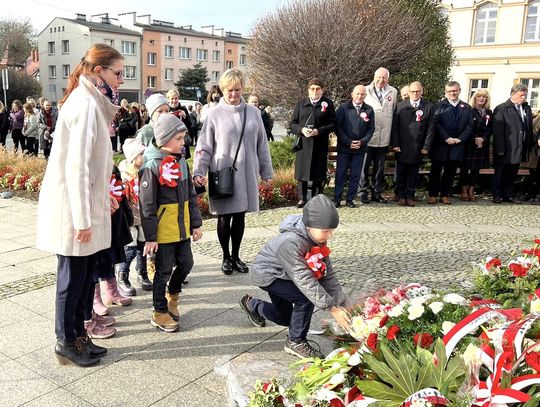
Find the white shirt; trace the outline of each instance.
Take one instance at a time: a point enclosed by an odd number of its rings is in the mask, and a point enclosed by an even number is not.
[[[458,100],[454,102],[448,99],[447,99],[450,104],[454,107],[456,107],[460,102],[459,98]]]
[[[413,101],[411,100],[410,102],[412,107],[416,108],[419,107],[419,106],[421,99],[417,99],[419,100]]]

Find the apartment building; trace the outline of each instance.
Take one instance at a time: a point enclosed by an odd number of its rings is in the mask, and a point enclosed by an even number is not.
[[[462,99],[467,100],[477,88],[486,88],[491,93],[493,106],[505,101],[509,96],[510,87],[519,82],[526,84],[529,89],[528,99],[533,110],[540,110],[539,94],[540,90],[540,0],[525,1],[521,0],[485,0],[481,1],[467,0],[442,0],[443,12],[448,13],[451,27],[451,35],[456,57],[451,73],[452,78],[462,84]]]
[[[118,26],[112,22],[108,15],[97,16],[98,21],[91,21],[83,14],[78,14],[75,19],[56,17],[51,22],[38,36],[38,42],[40,70],[40,81],[42,85],[43,95],[52,102],[57,102],[62,98],[67,85],[67,80],[71,72],[91,46],[97,43],[106,43],[116,48],[124,57],[125,68],[124,83],[121,88],[120,96],[131,101],[141,99],[140,73],[141,69],[141,38],[139,32]]]

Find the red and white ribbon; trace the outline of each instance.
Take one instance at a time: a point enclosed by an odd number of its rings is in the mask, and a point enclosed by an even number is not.
[[[445,406],[450,404],[450,401],[441,393],[437,390],[432,388],[425,388],[415,393],[407,398],[399,407],[410,407],[414,401],[425,400],[423,401],[429,402],[433,405],[441,406],[443,405]]]

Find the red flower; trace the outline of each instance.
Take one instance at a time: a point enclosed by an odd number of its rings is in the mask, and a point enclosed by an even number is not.
[[[388,330],[386,336],[388,340],[395,340],[400,330],[399,326],[395,325],[392,325]]]
[[[536,238],[538,239],[534,239],[534,243],[537,245],[540,245],[540,238]]]
[[[263,386],[263,392],[266,393],[267,393],[271,386],[271,383],[264,383]]]
[[[540,372],[540,352],[536,352],[532,351],[534,352],[530,352],[525,355],[525,360],[528,365],[537,372]]]
[[[492,267],[500,267],[501,265],[501,260],[498,258],[493,258],[486,263],[486,268],[487,270],[491,270]]]
[[[386,315],[381,319],[379,326],[381,328],[385,326],[389,319],[389,317],[390,316]]]
[[[433,338],[430,334],[426,333],[419,333],[414,336],[413,340],[416,346],[419,346],[423,348],[427,349],[431,346],[433,342]]]
[[[515,277],[522,277],[526,276],[530,266],[525,266],[519,263],[511,263],[510,265],[509,263],[509,268],[512,272]]]
[[[377,333],[371,333],[368,337],[366,343],[369,348],[373,351],[375,352],[377,349],[377,344],[378,338]]]
[[[312,248],[312,250],[305,255],[305,259],[308,266],[317,280],[318,280],[324,277],[326,272],[326,265],[322,259],[328,257],[331,251],[326,245],[321,246],[316,246]]]
[[[332,407],[345,407],[344,403],[338,398],[333,398],[335,399],[330,400],[330,402],[329,406]]]

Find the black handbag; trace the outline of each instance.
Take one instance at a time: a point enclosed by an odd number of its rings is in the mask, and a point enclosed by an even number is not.
[[[221,170],[208,173],[208,193],[210,198],[215,199],[221,199],[230,197],[234,195],[234,177],[236,170],[235,166],[242,141],[244,133],[246,121],[246,105],[244,108],[244,115],[240,139],[236,152],[232,166],[224,168]]]
[[[297,152],[301,150],[302,150],[303,146],[302,137],[301,135],[295,135],[295,139],[293,143],[291,148],[292,152]]]

